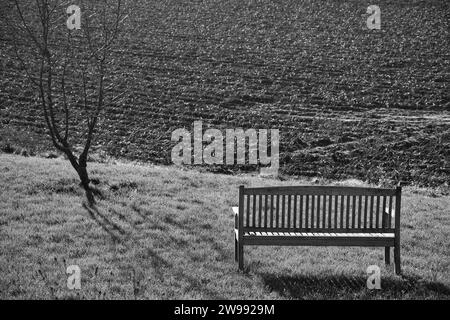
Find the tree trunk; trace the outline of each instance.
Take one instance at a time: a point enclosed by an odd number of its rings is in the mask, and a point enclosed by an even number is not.
[[[90,181],[86,167],[87,166],[79,166],[77,171],[81,181],[81,184],[85,192],[89,207],[95,204],[95,200],[92,189],[91,190],[90,184],[89,186]]]

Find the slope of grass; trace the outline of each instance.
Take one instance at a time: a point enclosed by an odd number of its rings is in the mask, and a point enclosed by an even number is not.
[[[404,277],[395,276],[392,268],[384,266],[382,248],[318,248],[254,247],[246,250],[246,273],[239,273],[234,262],[233,217],[230,207],[237,204],[237,187],[241,184],[250,186],[310,183],[324,183],[307,181],[283,181],[264,179],[257,176],[230,176],[184,170],[172,167],[144,166],[129,163],[91,164],[92,179],[103,195],[96,210],[87,210],[82,204],[82,192],[68,163],[61,159],[46,159],[0,154],[0,299],[33,298],[172,299],[176,298],[201,299],[235,298],[250,299],[363,299],[367,298],[384,299],[450,298],[449,253],[450,242],[449,195],[436,195],[433,190],[407,188],[404,193],[402,224],[402,252]],[[366,268],[372,264],[380,265],[382,274],[382,290],[377,292],[366,289]],[[73,264],[81,266],[82,288],[79,292],[67,290],[65,267]],[[354,185],[358,181],[347,181],[341,183]]]

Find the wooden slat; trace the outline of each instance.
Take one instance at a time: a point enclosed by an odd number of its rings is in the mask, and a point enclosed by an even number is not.
[[[338,196],[334,196],[334,201],[335,199],[334,206],[334,228],[338,228],[338,218],[337,220],[338,214]]]
[[[286,214],[285,213],[285,195],[282,195],[282,216],[281,214],[282,223],[281,227],[285,228],[285,218]]]
[[[291,228],[272,228],[246,227],[242,229],[246,230],[244,231],[261,232],[307,232],[324,233],[324,232],[340,234],[345,233],[362,233],[366,234],[375,233],[391,233],[395,231],[395,228],[381,229],[372,229],[366,228],[368,229],[360,228],[351,229],[331,228],[307,228],[294,230]]]
[[[395,189],[372,188],[358,187],[332,186],[277,186],[275,187],[269,187],[247,188],[244,189],[245,194],[272,194],[287,195],[291,194],[306,195],[381,195],[395,195]]]
[[[253,200],[252,217],[252,226],[256,227],[256,195],[253,195]]]
[[[300,229],[303,228],[303,195],[300,195],[300,199],[299,216],[299,227]]]
[[[321,210],[321,206],[320,203],[321,205],[320,199],[321,201],[321,195],[318,195],[317,198],[317,212],[316,223],[316,227],[320,227],[320,219],[321,213],[320,208]]]
[[[329,200],[328,205],[328,228],[331,228],[332,214],[332,200],[333,198],[331,194],[330,196],[329,194],[328,199],[329,197],[328,202]]]
[[[259,195],[259,200],[258,217],[258,224],[260,228],[262,225],[262,199],[262,195]]]
[[[332,210],[331,212],[333,205],[333,196],[328,196],[328,228],[331,228],[331,222]]]
[[[304,228],[308,228],[309,226],[309,195],[305,195],[305,224]]]
[[[244,242],[245,245],[268,245],[272,246],[274,245],[297,246],[360,246],[369,247],[394,246],[394,238],[378,237],[367,237],[363,238],[357,237],[352,238],[344,237],[302,237],[285,237],[281,236],[274,239],[271,237],[248,237]]]
[[[290,228],[291,226],[291,202],[292,200],[291,195],[288,195],[288,200],[287,217],[287,227]]]
[[[386,196],[383,196],[382,209],[382,227],[383,229],[387,227],[387,216],[385,212],[386,210]]]
[[[270,208],[269,223],[272,228],[273,226],[273,194],[271,194],[270,197]]]
[[[271,199],[270,214],[270,226],[273,227],[274,225],[273,221],[274,219],[273,211],[274,205],[274,195],[271,195]]]
[[[369,200],[368,196],[363,197],[365,198],[364,209],[364,217],[363,222],[364,228],[367,228],[367,224],[368,208],[368,198]]]
[[[276,195],[276,227],[279,227],[279,204],[280,196],[278,195]]]
[[[350,195],[347,195],[346,208],[346,228],[349,229],[350,227]]]
[[[362,232],[364,233],[356,232],[341,232],[337,233],[329,232],[319,232],[321,233],[313,232],[295,232],[285,231],[281,232],[261,231],[263,232],[255,231],[245,231],[243,236],[254,236],[287,237],[370,237],[391,238],[395,238],[395,232],[385,233],[375,233],[377,232],[372,233]]]
[[[246,195],[247,199],[247,203],[246,216],[246,226],[250,226],[249,222],[250,216],[250,197],[251,197],[250,195]]]
[[[343,228],[344,228],[344,201],[345,203],[344,199],[344,195],[341,195],[341,199],[340,212],[340,227]]]
[[[312,228],[314,227],[314,223],[315,219],[314,221],[315,204],[315,197],[313,194],[311,197],[311,209],[310,214],[311,212],[310,221],[310,227]]]
[[[356,196],[353,196],[352,199],[352,228],[355,228],[355,224],[356,208]]]
[[[372,228],[373,228],[373,215],[374,199],[374,195],[373,195],[371,196],[370,197],[370,222],[369,227]]]
[[[297,223],[296,219],[297,215],[297,195],[294,195],[294,200],[293,217],[293,228],[295,229],[297,227]]]
[[[360,194],[358,201],[359,199],[358,204],[358,228],[362,227],[361,226],[361,222],[362,208],[362,197]]]
[[[389,210],[388,223],[388,227],[391,228],[392,226],[392,210],[393,200],[393,196],[389,196]]]
[[[395,233],[340,233],[329,233],[299,232],[245,232],[243,236],[253,236],[276,237],[342,237],[362,237],[366,238],[370,237],[389,238],[394,238]]]
[[[323,201],[322,218],[322,228],[325,228],[326,226],[326,222],[327,218],[326,213],[327,215],[327,196],[325,196],[323,197]]]
[[[377,196],[376,209],[376,220],[375,227],[378,228],[379,228],[379,222],[380,218],[379,220],[380,210],[380,196]]]
[[[268,227],[267,218],[268,204],[268,195],[265,195],[264,198],[264,227]]]

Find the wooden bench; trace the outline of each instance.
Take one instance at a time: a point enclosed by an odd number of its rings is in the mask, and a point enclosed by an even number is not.
[[[390,265],[390,247],[394,247],[395,273],[401,274],[400,259],[400,226],[401,186],[393,189],[329,186],[291,186],[248,188],[239,186],[239,207],[232,207],[235,214],[235,258],[238,263],[239,269],[243,271],[244,261],[244,246],[259,245],[304,246],[352,246],[385,247],[385,263]]]

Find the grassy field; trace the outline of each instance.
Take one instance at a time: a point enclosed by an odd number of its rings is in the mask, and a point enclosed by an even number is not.
[[[180,168],[126,163],[92,164],[90,168],[94,182],[103,195],[96,210],[88,210],[82,204],[83,195],[72,169],[64,159],[47,159],[0,154],[0,299],[32,298],[171,299],[179,298],[194,299],[407,299],[450,299],[450,211],[450,196],[434,189],[405,188],[401,224],[403,277],[395,276],[392,267],[384,267],[383,248],[315,248],[257,247],[246,249],[246,272],[240,274],[234,261],[233,216],[230,208],[237,204],[237,187],[242,184],[248,186],[332,183],[328,181],[279,181],[248,175],[231,176],[184,170]],[[65,267],[74,264],[81,266],[82,290],[75,292],[67,289]],[[366,290],[366,268],[373,264],[381,266],[381,291]],[[347,185],[359,185],[357,180],[341,182]]]
[[[357,178],[372,183],[389,183],[401,180],[424,186],[438,186],[450,181],[450,112],[449,0],[381,0],[376,3],[381,8],[382,30],[368,30],[364,27],[367,19],[366,9],[373,2],[356,0],[247,0],[175,0],[134,0],[133,9],[122,30],[122,36],[113,53],[114,63],[109,72],[116,85],[107,97],[121,95],[121,99],[108,105],[100,122],[96,145],[112,156],[168,164],[174,143],[170,140],[173,130],[184,127],[191,131],[194,120],[203,120],[205,126],[220,129],[242,127],[280,130],[281,173],[296,176],[317,176],[335,179]],[[0,125],[0,147],[10,144],[29,148],[28,153],[48,149],[49,140],[34,138],[45,131],[42,111],[35,105],[36,97],[25,81],[24,73],[14,58],[11,42],[11,35],[0,29]],[[72,108],[71,135],[76,135],[82,122]],[[222,172],[230,168],[211,168]]]

